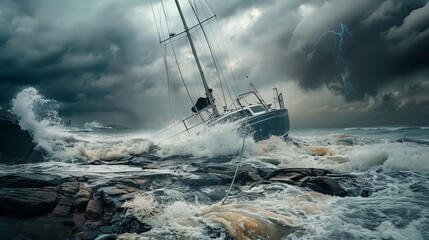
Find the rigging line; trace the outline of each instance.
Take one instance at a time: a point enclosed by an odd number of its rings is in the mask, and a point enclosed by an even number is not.
[[[236,107],[234,101],[234,99],[232,97],[229,86],[226,80],[228,78],[225,75],[224,71],[221,71],[220,74],[222,75],[222,79],[224,79],[225,84],[227,91],[229,97],[235,107]],[[219,63],[219,61],[216,56],[217,55],[213,56],[217,59],[215,60],[218,61]],[[222,61],[224,66],[228,66],[223,62],[225,61]]]
[[[164,51],[163,55],[165,67],[166,68],[167,80],[168,93],[169,97],[169,102],[171,115],[172,119],[174,115],[173,112],[173,108],[171,98],[170,80],[168,66],[167,57],[166,46],[164,46]],[[159,41],[161,40],[161,36],[159,28],[154,9],[153,5],[152,0],[150,0],[152,12],[154,19],[158,35],[159,39]]]
[[[212,10],[211,8],[205,0],[200,1],[202,2],[209,11],[211,15],[215,15]]]
[[[158,9],[159,21],[161,33],[162,36],[165,36],[164,27],[162,21],[163,23],[162,18],[162,14],[163,16],[161,6],[158,6]]]
[[[169,19],[167,13],[167,12],[165,8],[164,2],[165,1],[161,0],[162,8],[163,8],[164,16],[166,20],[167,29],[168,31],[168,36],[170,33]]]
[[[237,109],[234,98],[232,96],[230,88],[227,79],[229,78],[224,74],[228,75],[228,70],[223,70],[221,71],[217,70],[218,76],[219,79],[219,73],[221,76],[219,80],[223,82],[226,87],[229,98],[231,102],[231,106],[233,106]],[[200,5],[200,9],[202,10],[202,14],[206,17],[207,16],[213,16],[209,18],[214,17],[216,21],[216,16],[208,5],[206,1],[203,0],[198,2]],[[225,53],[219,46],[218,40],[214,30],[213,29],[212,25],[207,23],[203,26],[208,25],[208,29],[211,33],[211,37],[212,35],[214,43],[219,50],[221,55],[225,55]],[[228,64],[225,64],[225,60],[221,58],[220,62],[217,56],[213,51],[213,57],[215,58],[214,62],[217,62],[219,66],[219,64],[230,67]],[[227,106],[227,102],[224,96],[225,106]],[[212,44],[211,40],[209,43]],[[198,6],[194,3],[194,5]],[[206,10],[208,10],[208,14],[207,12]],[[212,47],[213,49],[213,44]]]
[[[164,46],[164,53],[163,55],[165,67],[166,68],[167,80],[168,92],[169,100],[171,115],[172,119],[174,116],[173,111],[173,107],[171,99],[171,95],[170,80],[168,67],[167,54],[167,46]]]
[[[215,59],[213,51],[211,45],[209,41],[206,33],[203,27],[195,9],[190,0],[188,0],[189,3],[193,11],[195,16],[197,19],[203,33],[207,44],[211,55],[216,69],[216,71],[220,85],[225,105],[226,105],[226,99],[222,83],[219,73],[219,71],[217,63]]]
[[[173,45],[171,38],[170,40],[170,44],[175,60],[181,79],[186,91],[189,98],[192,104],[192,106],[195,106],[195,104],[189,92],[189,90],[185,81],[177,58],[176,52]],[[161,0],[163,10],[165,19],[166,19],[166,23],[168,32],[170,32],[170,28],[169,19],[165,6],[164,2],[165,1]],[[200,113],[198,113],[199,117],[203,120],[203,118]]]
[[[171,44],[172,51],[175,59],[176,64],[178,68],[178,69],[181,79],[186,91],[193,106],[195,106],[195,105],[194,101],[193,101],[188,88],[183,77],[183,76],[177,57],[176,52],[174,48],[173,44]],[[198,114],[203,121],[205,121],[204,120],[200,113],[198,113]]]
[[[226,66],[228,66],[227,70],[225,70],[225,74],[228,75],[232,76],[232,78],[233,82],[237,82],[231,65],[228,61],[228,65],[222,58],[222,63]],[[222,54],[226,55],[226,45],[224,41],[219,41],[215,33],[214,35],[213,33],[215,42],[218,48],[223,50]],[[226,84],[228,92],[232,102],[233,102],[234,107],[237,108],[236,103],[235,105],[235,100],[232,96],[229,86],[229,84]],[[217,31],[221,34],[222,34],[222,32],[219,25],[219,23],[216,18]],[[211,25],[209,25],[209,29],[214,33],[215,31]],[[232,91],[235,96],[237,95],[237,92],[232,87]],[[229,77],[225,77],[226,80]]]
[[[229,71],[230,69],[230,73],[235,83],[236,81],[237,83],[237,78],[236,78],[234,73],[230,68]],[[218,21],[217,20],[216,18],[216,24],[219,32],[221,32],[221,29]],[[226,46],[225,42],[223,41],[221,41],[222,44],[224,49],[227,49]],[[238,59],[234,54],[233,56],[238,63],[240,65],[241,65],[239,60]],[[234,94],[237,94],[235,90],[232,90],[236,93]]]
[[[228,71],[232,73],[233,78],[231,79],[235,80],[231,69],[231,65],[230,64],[226,64],[224,59],[220,59],[222,60],[220,61],[224,66],[229,66],[226,68],[228,69],[221,72],[222,76],[223,80],[224,79],[228,94],[233,106],[236,108],[237,108],[236,103],[235,105],[235,100],[232,96],[231,91],[229,85],[227,81],[228,77],[227,78],[228,72]],[[214,37],[214,42],[218,49],[220,49],[222,55],[226,55],[225,52],[225,50],[221,48],[218,40],[212,26],[210,25],[209,24],[209,29]],[[220,30],[219,28],[219,32],[221,32]],[[216,54],[215,57],[217,59]],[[236,93],[233,94],[237,95]],[[219,63],[219,60],[216,61],[218,61]]]
[[[150,1],[152,12],[154,19],[158,35],[159,39],[160,42],[161,40],[161,35],[159,29],[158,23],[156,17],[153,5],[152,0],[150,0]]]

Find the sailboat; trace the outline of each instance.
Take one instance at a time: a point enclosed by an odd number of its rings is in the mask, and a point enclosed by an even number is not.
[[[191,107],[193,114],[189,116],[181,121],[186,129],[185,131],[189,131],[198,126],[205,125],[211,127],[228,122],[232,122],[236,123],[240,132],[252,136],[257,142],[268,138],[272,136],[276,136],[286,138],[289,132],[290,124],[288,111],[285,106],[283,95],[277,88],[273,88],[273,103],[267,103],[251,83],[248,91],[237,95],[231,107],[223,106],[223,111],[219,111],[218,105],[214,97],[213,92],[208,83],[196,48],[191,31],[198,27],[203,33],[209,47],[209,40],[204,30],[204,24],[217,16],[213,15],[205,20],[200,19],[195,9],[192,5],[191,1],[188,1],[197,20],[197,24],[189,28],[180,4],[178,0],[174,0],[176,6],[183,26],[184,30],[177,34],[171,32],[165,40],[160,40],[160,44],[171,43],[173,39],[186,36],[201,79],[201,82],[207,98],[199,98],[196,103],[192,102],[193,106]],[[210,47],[210,52],[213,57],[213,53]]]

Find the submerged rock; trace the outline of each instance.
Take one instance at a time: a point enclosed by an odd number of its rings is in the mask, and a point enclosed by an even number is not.
[[[288,168],[286,169],[282,169],[276,170],[264,177],[265,180],[277,182],[281,182],[302,187],[307,187],[317,192],[334,196],[338,196],[343,197],[348,196],[347,190],[343,188],[340,184],[341,181],[352,181],[355,177],[351,175],[335,174],[330,171],[322,169],[304,168]]]

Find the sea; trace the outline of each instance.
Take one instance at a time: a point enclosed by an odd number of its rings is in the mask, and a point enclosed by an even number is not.
[[[233,175],[235,168],[272,169],[297,168],[315,168],[355,176],[358,185],[364,186],[368,194],[361,194],[352,186],[342,185],[349,193],[346,197],[333,196],[316,192],[310,189],[282,183],[254,185],[235,183],[226,201],[221,205],[230,187],[229,181],[215,186],[197,181],[184,181],[180,184],[154,185],[125,203],[127,213],[152,226],[151,230],[134,237],[138,239],[399,239],[429,240],[429,126],[393,126],[334,128],[293,128],[293,121],[287,140],[275,137],[259,142],[236,133],[234,124],[227,124],[176,135],[172,138],[166,138],[162,129],[133,129],[114,126],[104,126],[96,121],[80,126],[66,126],[58,113],[58,102],[46,99],[33,88],[27,88],[12,100],[10,112],[15,116],[21,128],[31,134],[37,150],[43,153],[45,162],[18,164],[0,164],[3,174],[22,173],[42,173],[66,176],[85,176],[102,181],[106,179],[139,175],[163,174],[163,176],[180,176],[191,180],[201,178],[194,170],[206,165],[226,167]],[[145,162],[132,160],[145,158]]]

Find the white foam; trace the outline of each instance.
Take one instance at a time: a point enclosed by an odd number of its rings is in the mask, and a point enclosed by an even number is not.
[[[84,128],[86,129],[101,128],[104,126],[99,122],[97,121],[91,121],[93,122],[88,122],[84,124]]]
[[[238,134],[236,124],[232,123],[227,123],[209,127],[200,128],[196,131],[192,131],[177,135],[176,137],[162,141],[159,145],[161,148],[158,154],[163,157],[175,155],[190,155],[196,157],[214,157],[234,155],[239,154],[242,145],[243,137]],[[246,137],[245,148],[247,153],[252,153],[254,149],[258,148],[252,137]]]
[[[388,153],[382,150],[372,149],[370,150],[365,151],[359,150],[354,150],[351,152],[349,154],[351,165],[354,168],[360,170],[364,170],[368,169],[372,167],[382,165],[388,158]]]
[[[394,143],[388,142],[386,143],[375,144],[369,145],[359,146],[352,150],[349,154],[351,162],[351,166],[356,169],[363,170],[378,166],[382,166],[384,170],[390,171],[403,170],[425,171],[429,170],[429,148],[425,145],[410,143]]]
[[[153,228],[150,232],[140,234],[143,239],[150,236],[157,238],[171,234],[180,239],[210,239],[204,232],[207,226],[225,229],[229,235],[237,239],[246,239],[251,238],[266,239],[271,238],[278,239],[288,236],[300,236],[299,230],[304,226],[310,225],[305,218],[328,210],[318,203],[321,202],[330,201],[331,198],[318,193],[306,192],[294,187],[284,189],[286,191],[275,193],[267,193],[266,198],[262,198],[250,200],[231,199],[226,205],[220,206],[219,204],[209,205],[202,205],[181,201],[177,201],[165,204],[154,202],[152,197],[144,196],[140,195],[126,205],[129,214],[132,214],[143,222],[150,224]],[[269,186],[254,187],[250,192],[266,192],[262,189]],[[270,198],[270,202],[265,200]]]

